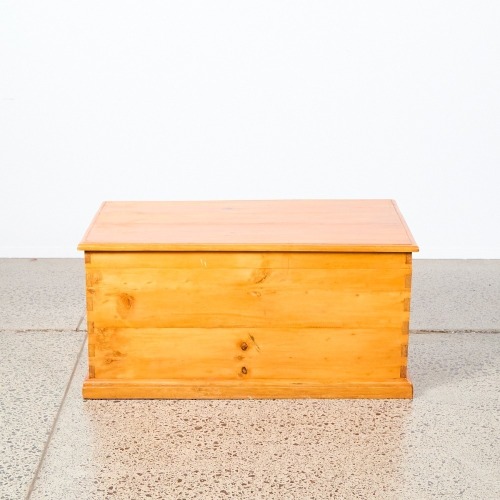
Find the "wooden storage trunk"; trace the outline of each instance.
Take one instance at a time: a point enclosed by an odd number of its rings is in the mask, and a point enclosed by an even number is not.
[[[298,201],[181,202],[105,202],[78,247],[85,252],[87,301],[89,373],[83,388],[84,398],[412,398],[412,386],[407,377],[408,332],[410,308],[412,252],[419,250],[394,202],[390,200],[306,200]]]

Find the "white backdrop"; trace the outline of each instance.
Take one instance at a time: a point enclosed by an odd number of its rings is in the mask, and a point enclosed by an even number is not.
[[[500,258],[500,2],[494,0],[358,1],[210,0],[148,1],[88,0],[0,1],[0,257],[78,257],[75,247],[102,200],[191,199],[396,198],[421,248],[421,258]]]

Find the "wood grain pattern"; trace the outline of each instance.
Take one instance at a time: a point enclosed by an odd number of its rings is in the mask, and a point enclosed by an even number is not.
[[[101,327],[202,327],[206,328],[229,327],[369,327],[374,326],[395,327],[408,320],[409,314],[405,309],[410,293],[407,283],[407,268],[397,258],[399,254],[357,254],[349,259],[348,254],[328,259],[326,254],[311,254],[315,259],[304,259],[307,254],[293,253],[270,256],[264,253],[239,254],[225,259],[225,268],[204,267],[205,262],[213,263],[208,256],[207,261],[197,256],[187,263],[180,258],[171,260],[168,253],[153,254],[157,264],[163,262],[187,267],[165,268],[137,268],[123,267],[122,254],[116,254],[120,265],[106,268],[114,254],[106,255],[102,266],[98,268],[100,253],[93,253],[92,264],[87,266],[87,291],[90,317]],[[284,264],[279,268],[244,268],[245,263],[265,263],[269,265]],[[125,262],[138,264],[147,258],[142,253],[128,256]],[[284,268],[290,264],[295,265],[307,263],[310,267],[305,269],[295,267]],[[366,268],[355,268],[352,261],[357,261]],[[383,263],[397,267],[382,268]],[[186,265],[193,264],[198,267],[191,268]]]
[[[238,381],[230,381],[222,380],[210,383],[203,379],[179,380],[130,380],[88,379],[84,382],[83,393],[84,398],[103,399],[242,399],[265,398],[281,399],[288,398],[347,398],[351,399],[358,398],[382,399],[393,398],[412,398],[413,390],[411,382],[406,378],[366,381],[334,382],[323,381],[313,382],[304,382],[293,380],[274,380],[245,383]]]
[[[386,379],[398,378],[400,373],[402,336],[398,334],[398,329],[293,329],[247,328],[219,329],[185,328],[153,329],[101,329],[96,331],[96,356],[94,360],[96,377],[101,378],[150,379],[154,378],[171,379],[245,379],[249,380],[266,379],[326,380],[335,381]]]
[[[203,326],[207,328],[228,327],[261,327],[272,326],[340,328],[350,325],[357,328],[373,326],[380,327],[389,327],[399,325],[409,316],[403,308],[405,292],[391,292],[375,294],[348,294],[333,290],[285,290],[278,293],[235,291],[231,293],[214,287],[209,296],[204,290],[193,290],[191,294],[178,293],[174,290],[141,292],[131,295],[126,292],[107,296],[98,295],[93,300],[92,318],[100,327],[192,327]]]
[[[393,200],[283,200],[279,201],[223,201],[201,202],[105,202],[102,206],[78,247],[80,250],[149,251],[169,250],[250,251],[258,250],[275,251],[347,251],[410,252],[419,250]]]
[[[333,289],[317,289],[313,290],[257,288],[248,290],[238,287],[192,287],[185,291],[180,287],[176,290],[174,285],[167,283],[164,289],[130,291],[128,288],[122,291],[117,288],[101,292],[97,290],[92,298],[92,318],[99,326],[138,327],[247,327],[285,326],[296,327],[367,327],[371,326],[384,327],[396,326],[408,319],[409,311],[404,309],[408,295],[407,291],[381,292],[344,292]]]
[[[150,252],[98,252],[84,252],[88,258],[86,268],[89,273],[94,269],[115,269],[130,268],[145,269],[149,268],[166,269],[240,269],[264,268],[281,269],[404,269],[411,273],[411,261],[408,263],[407,253],[354,253],[334,252],[330,253],[320,252],[243,252],[178,251]]]

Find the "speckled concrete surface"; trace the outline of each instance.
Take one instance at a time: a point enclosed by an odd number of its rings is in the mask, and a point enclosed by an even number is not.
[[[0,329],[25,330],[76,330],[85,309],[84,278],[84,270],[83,259],[0,259]]]
[[[500,394],[500,305],[500,261],[415,261],[411,327],[415,330],[491,330],[499,333],[412,334],[410,344],[410,374],[415,386],[415,400],[158,401],[81,401],[81,386],[86,370],[86,355],[82,355],[65,401],[61,404],[83,340],[83,318],[84,298],[83,262],[79,259],[0,259],[0,499],[158,499],[285,499],[362,498],[423,500],[435,498],[497,500],[500,496]],[[44,330],[48,331],[18,333],[11,330]],[[27,490],[36,472],[34,490]]]
[[[227,498],[256,499],[307,499],[340,498],[420,499],[435,498],[500,499],[500,468],[496,458],[500,455],[500,334],[428,334],[412,336],[410,358],[411,371],[416,390],[414,400],[378,400],[152,401],[82,401],[80,392],[86,365],[81,362],[32,495],[32,499],[96,499],[100,498],[211,499]]]
[[[0,499],[11,500],[24,498],[32,481],[49,433],[61,402],[84,338],[84,334],[72,332],[67,333],[49,332],[37,333],[33,332],[21,333],[2,331],[0,337]]]
[[[465,330],[469,331],[488,330],[500,331],[500,260],[420,260],[415,258],[413,269],[412,312],[410,328],[414,330]]]

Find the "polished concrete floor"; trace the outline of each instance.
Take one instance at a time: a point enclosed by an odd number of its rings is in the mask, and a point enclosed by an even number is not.
[[[2,259],[0,269],[0,499],[211,499],[433,499],[500,499],[500,261],[415,261],[409,363],[416,394],[414,400],[118,401],[82,401],[81,386],[86,370],[83,267],[81,260],[59,259],[28,260]]]

